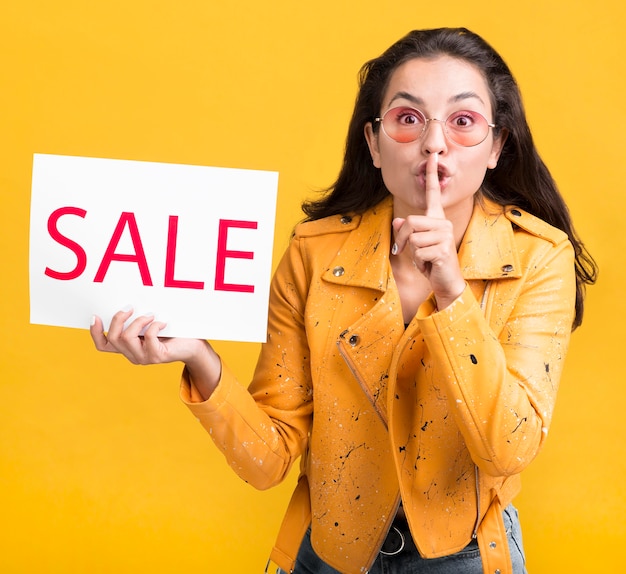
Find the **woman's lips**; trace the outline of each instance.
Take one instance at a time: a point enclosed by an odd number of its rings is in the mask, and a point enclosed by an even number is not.
[[[446,166],[440,163],[437,167],[438,179],[440,187],[442,190],[449,184],[451,177],[449,172]],[[419,167],[417,176],[419,182],[424,189],[426,186],[426,162],[423,162]]]

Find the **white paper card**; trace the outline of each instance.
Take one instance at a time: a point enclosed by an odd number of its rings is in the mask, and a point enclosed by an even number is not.
[[[130,305],[135,311],[134,317],[149,313],[168,324],[162,335],[253,342],[265,342],[278,178],[277,172],[39,154],[35,154],[33,165],[30,234],[30,323],[88,329],[92,315],[100,315],[107,328],[114,313]]]

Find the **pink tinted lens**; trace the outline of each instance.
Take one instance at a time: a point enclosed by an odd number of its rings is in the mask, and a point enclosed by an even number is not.
[[[460,145],[467,147],[477,145],[483,141],[487,136],[489,128],[488,122],[480,113],[468,110],[461,110],[450,115],[445,122],[446,132],[451,140]]]
[[[408,143],[417,140],[420,136],[424,128],[426,121],[424,115],[418,110],[408,107],[397,107],[389,110],[384,114],[382,124],[385,131],[391,138],[400,143]]]

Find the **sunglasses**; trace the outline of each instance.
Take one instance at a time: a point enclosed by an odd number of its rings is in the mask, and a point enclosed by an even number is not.
[[[477,112],[468,110],[461,110],[451,113],[445,121],[433,118],[427,118],[420,110],[410,107],[401,106],[390,109],[381,117],[375,118],[375,122],[380,123],[385,134],[398,143],[408,143],[418,140],[425,132],[430,122],[440,122],[447,138],[454,143],[464,147],[471,147],[482,143],[487,137],[490,128],[496,128],[495,124],[489,123],[486,118]]]

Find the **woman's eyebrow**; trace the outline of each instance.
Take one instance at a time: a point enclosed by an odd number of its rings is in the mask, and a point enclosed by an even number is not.
[[[417,106],[424,106],[424,100],[408,92],[400,91],[395,94],[390,101],[389,106],[397,99],[405,99]],[[466,91],[455,95],[449,98],[449,103],[455,103],[469,99],[476,99],[482,103],[485,104],[482,98],[476,93],[472,91]]]
[[[452,103],[454,103],[468,99],[475,99],[479,100],[483,105],[485,103],[479,95],[471,91],[466,91],[468,92],[463,92],[452,97],[448,100]]]
[[[413,95],[407,92],[402,91],[396,93],[392,98],[388,104],[394,103],[393,102],[398,99],[405,99],[411,102],[416,105],[423,105],[424,101],[420,98]]]

